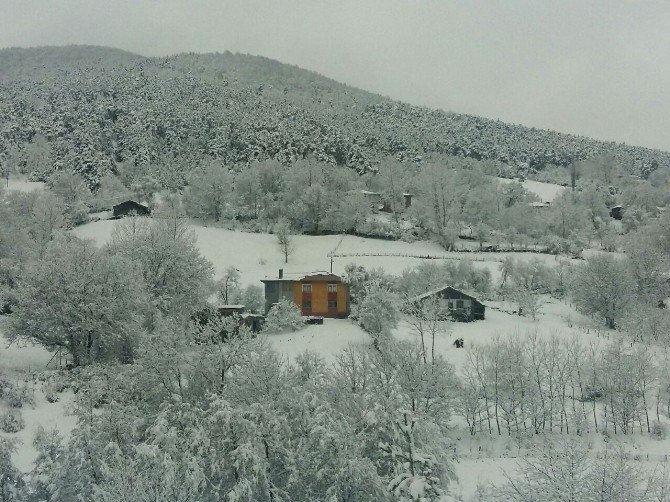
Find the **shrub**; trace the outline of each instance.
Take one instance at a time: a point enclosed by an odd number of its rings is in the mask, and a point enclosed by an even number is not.
[[[13,386],[6,392],[4,396],[9,406],[13,408],[21,408],[25,404],[34,405],[34,399],[32,393],[28,387],[24,385],[20,387],[18,386]]]
[[[663,423],[658,422],[654,422],[651,427],[651,436],[655,439],[659,440],[663,440],[667,438],[667,425]]]
[[[59,399],[58,393],[57,395],[52,388],[50,388],[45,392],[45,396],[46,400],[50,403],[56,403]]]
[[[0,398],[3,398],[7,396],[7,395],[11,390],[13,386],[12,384],[5,375],[0,375]]]
[[[263,331],[268,332],[274,332],[274,333],[298,330],[305,326],[305,321],[298,308],[293,302],[286,300],[281,300],[270,309],[266,318]]]
[[[50,403],[56,403],[59,399],[54,382],[49,381],[44,384],[42,388],[46,399]]]
[[[10,410],[0,417],[0,430],[1,430],[7,433],[15,433],[20,431],[25,427],[25,423],[20,411],[16,410]]]

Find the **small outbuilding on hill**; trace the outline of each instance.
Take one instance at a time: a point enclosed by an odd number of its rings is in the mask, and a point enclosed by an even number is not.
[[[441,317],[463,322],[468,322],[478,320],[483,320],[485,317],[485,306],[475,298],[461,291],[449,286],[444,286],[416,296],[408,301],[412,304],[421,304],[430,298],[438,299]]]
[[[128,200],[113,206],[113,219],[117,219],[126,216],[136,215],[141,216],[149,215],[151,211],[149,207],[143,204],[136,202],[132,200]]]

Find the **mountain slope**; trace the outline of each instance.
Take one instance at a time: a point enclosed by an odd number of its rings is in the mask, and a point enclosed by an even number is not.
[[[312,72],[261,57],[237,54],[184,54],[159,58],[148,58],[105,47],[75,46],[0,50],[0,149],[6,157],[17,157],[25,170],[37,170],[37,177],[46,177],[53,169],[70,169],[83,175],[93,187],[104,174],[130,163],[159,178],[167,186],[180,186],[186,173],[208,159],[215,158],[229,165],[242,165],[255,159],[275,158],[285,163],[309,155],[327,162],[348,166],[362,172],[374,169],[387,155],[410,161],[428,155],[460,156],[481,160],[499,162],[523,169],[540,170],[550,164],[565,166],[576,160],[605,155],[613,157],[629,172],[645,176],[659,167],[670,167],[670,153],[542,130],[471,116],[412,106],[341,84]],[[34,149],[47,150],[44,155],[34,155]]]

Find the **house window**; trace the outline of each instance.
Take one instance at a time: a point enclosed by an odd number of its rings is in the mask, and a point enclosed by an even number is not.
[[[448,301],[447,304],[449,310],[453,310],[454,306],[454,305],[452,301]]]
[[[309,300],[303,302],[303,309],[306,310],[311,310],[312,308],[312,302]]]
[[[312,291],[312,285],[310,284],[302,284],[302,292],[305,293],[311,293]]]
[[[336,293],[337,291],[337,284],[328,284],[328,293]]]
[[[328,308],[331,309],[337,309],[337,301],[335,300],[329,300],[328,303]]]
[[[464,303],[463,300],[457,300],[456,303],[456,308],[460,309],[464,307]]]

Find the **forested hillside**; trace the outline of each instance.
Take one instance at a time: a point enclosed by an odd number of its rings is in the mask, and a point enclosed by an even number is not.
[[[317,74],[265,58],[231,53],[148,58],[108,48],[74,46],[58,48],[10,49],[0,50],[0,150],[4,163],[44,180],[52,170],[69,170],[81,174],[94,189],[104,174],[123,170],[125,165],[143,169],[169,188],[181,188],[187,173],[204,160],[215,159],[232,166],[269,158],[285,163],[310,155],[317,160],[348,167],[361,172],[374,171],[382,160],[390,156],[411,161],[427,156],[460,156],[503,164],[531,173],[551,165],[566,166],[575,161],[603,155],[614,158],[628,172],[646,177],[654,169],[670,166],[670,153],[520,126],[483,118],[407,105],[335,82]]]

